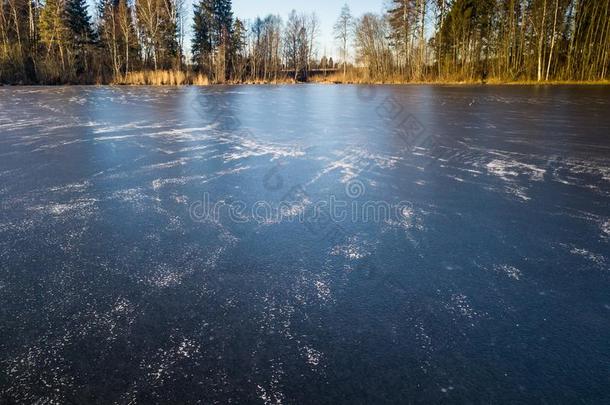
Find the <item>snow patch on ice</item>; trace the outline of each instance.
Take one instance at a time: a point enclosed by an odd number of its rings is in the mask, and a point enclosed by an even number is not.
[[[57,217],[59,217],[71,215],[79,217],[86,217],[93,213],[97,208],[98,199],[88,198],[79,199],[73,200],[67,203],[51,203],[44,205],[32,207],[29,210],[41,212]]]
[[[337,256],[341,256],[350,261],[362,259],[370,255],[372,250],[370,243],[357,236],[350,236],[346,243],[334,246],[331,251],[331,254]]]
[[[307,346],[305,346],[302,350],[304,353],[306,360],[307,364],[308,364],[315,367],[319,365],[322,357],[322,353],[319,351],[311,347]]]
[[[606,260],[604,256],[600,254],[596,254],[589,251],[583,248],[579,248],[573,247],[570,251],[571,254],[577,255],[583,257],[588,260],[596,264],[597,265],[603,266],[605,264]]]
[[[527,177],[533,181],[542,181],[547,170],[539,168],[535,165],[522,163],[515,160],[508,160],[494,159],[486,165],[488,172],[506,181],[511,181],[515,178],[521,175],[529,176]]]
[[[515,267],[506,264],[502,264],[500,265],[494,265],[493,267],[494,271],[505,275],[512,279],[519,280],[522,275],[521,271]]]
[[[84,182],[77,183],[73,183],[60,186],[57,186],[49,188],[50,193],[51,192],[62,192],[60,193],[69,192],[81,192],[85,190],[89,187],[90,187],[90,182],[88,181],[82,181]]]
[[[239,140],[238,144],[234,145],[231,152],[224,154],[223,158],[225,162],[244,159],[252,157],[271,156],[271,161],[283,158],[292,158],[304,156],[305,152],[298,147],[266,143],[249,138],[244,137]]]
[[[600,227],[602,232],[605,237],[610,237],[610,219],[607,220],[601,223]]]
[[[445,307],[452,312],[460,315],[464,317],[469,319],[473,319],[481,317],[484,313],[478,311],[473,308],[469,301],[468,297],[463,294],[452,294],[450,302],[445,304]]]

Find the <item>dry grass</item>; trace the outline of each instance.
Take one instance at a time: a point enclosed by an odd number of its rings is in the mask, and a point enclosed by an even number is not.
[[[586,81],[564,80],[534,81],[536,80],[523,80],[511,81],[496,79],[489,79],[485,84],[496,85],[610,85],[610,80],[598,80]]]
[[[193,72],[187,72],[176,70],[158,70],[156,71],[146,71],[130,72],[125,76],[114,80],[112,84],[129,85],[171,86],[192,85],[205,86],[210,84],[207,76]]]
[[[343,72],[337,72],[326,76],[318,75],[310,77],[310,81],[316,83],[350,84],[419,84],[442,83],[449,83],[448,81],[444,81],[431,79],[415,81],[417,80],[408,80],[398,73],[391,74],[383,77],[371,77],[365,69],[351,69],[346,72],[345,77]],[[451,83],[457,83],[457,81],[451,81]]]
[[[198,86],[206,86],[210,84],[208,77],[199,73],[193,77],[193,78],[190,84]]]
[[[120,85],[137,85],[160,86],[176,86],[187,85],[206,86],[214,83],[205,75],[199,73],[188,71],[159,70],[155,71],[144,71],[130,72],[125,76],[114,80],[111,84]],[[285,76],[281,76],[270,80],[252,79],[248,79],[241,81],[227,81],[226,84],[291,84],[296,82],[293,79]]]
[[[274,79],[269,80],[257,79],[248,79],[238,82],[233,83],[235,84],[242,84],[263,85],[267,85],[290,84],[294,84],[297,82],[293,78],[285,76],[283,77],[278,77]]]
[[[369,79],[366,74],[362,71],[353,69],[349,69],[344,77],[343,72],[338,72],[327,75],[316,75],[309,78],[311,82],[317,83],[354,84],[371,84],[375,82]]]
[[[310,81],[315,83],[338,84],[402,84],[421,85],[425,84],[446,85],[464,85],[483,84],[480,79],[466,79],[459,77],[440,79],[432,77],[424,80],[408,80],[397,74],[392,75],[382,78],[370,78],[365,70],[359,69],[351,69],[346,72],[345,78],[342,72],[338,72],[330,75],[325,76],[319,75],[310,77]],[[495,78],[488,78],[484,84],[491,85],[610,85],[610,80],[586,81],[552,80],[539,82],[534,80],[507,80]]]
[[[396,74],[381,78],[371,78],[365,69],[357,69],[353,68],[348,70],[344,78],[343,72],[337,72],[326,76],[320,75],[311,76],[308,81],[312,83],[337,84],[406,84],[465,85],[482,84],[481,80],[456,77],[445,79],[430,78],[426,80],[407,80],[400,75]],[[125,76],[113,81],[112,84],[123,85],[175,86],[187,85],[206,86],[214,83],[205,75],[190,71],[162,70],[146,71],[130,72]],[[515,81],[490,78],[484,84],[491,85],[564,85],[568,84],[587,85],[610,85],[610,80],[596,81],[565,81],[557,80],[540,82],[519,80]],[[296,83],[293,78],[286,76],[280,76],[272,80],[250,79],[227,82],[229,84],[250,84],[263,85],[292,84]]]

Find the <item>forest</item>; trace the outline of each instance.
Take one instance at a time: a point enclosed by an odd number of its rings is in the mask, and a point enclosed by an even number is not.
[[[84,0],[0,0],[0,84],[188,84],[311,81],[390,83],[423,82],[493,82],[606,81],[610,64],[610,0],[391,0],[383,12],[354,16],[347,4],[338,10],[334,33],[338,58],[333,60],[319,50],[320,23],[316,15],[292,11],[288,16],[268,15],[247,22],[234,15],[231,0],[197,0],[193,6],[183,0],[99,0],[92,11]]]

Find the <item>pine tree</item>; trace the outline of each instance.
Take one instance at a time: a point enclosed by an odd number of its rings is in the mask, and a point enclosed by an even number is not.
[[[238,18],[236,18],[233,24],[231,46],[233,59],[231,64],[233,71],[232,78],[240,80],[243,78],[244,70],[244,50],[246,43],[246,30],[242,21]]]
[[[199,3],[194,5],[193,27],[192,28],[193,34],[191,42],[191,51],[194,63],[199,71],[209,70],[209,60],[212,50],[213,11],[212,6],[212,1],[208,0],[201,0]]]
[[[88,15],[86,0],[66,0],[64,8],[64,23],[67,29],[71,41],[71,45],[75,55],[75,70],[78,75],[88,71],[87,54],[88,48],[96,42],[96,35],[93,29],[89,14]]]
[[[227,73],[232,73],[234,57],[233,46],[234,39],[233,34],[233,17],[231,0],[201,0],[194,7],[193,32],[191,47],[193,59],[198,69],[206,69],[210,75],[213,70],[217,81],[221,82],[225,80]]]
[[[213,43],[216,48],[224,44],[224,42],[231,38],[233,22],[232,4],[232,0],[214,0],[213,3],[214,28],[213,39]]]
[[[233,50],[231,45],[233,22],[232,4],[231,0],[215,0],[213,9],[215,26],[214,32],[212,37],[216,52],[215,75],[218,82],[223,83],[232,70]]]
[[[162,22],[160,26],[161,32],[160,31],[159,51],[163,68],[171,68],[176,59],[179,54],[178,33],[178,23],[177,25],[178,11],[175,2],[171,0],[162,0],[164,1],[160,17]]]
[[[407,73],[405,70],[407,66],[411,69],[410,75],[413,69],[413,39],[417,25],[417,0],[392,0],[391,7],[388,11],[389,15],[389,21],[391,28],[391,38],[392,44],[399,54],[399,66],[403,69],[403,73]]]
[[[78,46],[82,46],[94,43],[96,39],[96,35],[93,29],[90,17],[88,13],[86,0],[66,0],[64,17],[66,26],[69,30],[74,43]]]

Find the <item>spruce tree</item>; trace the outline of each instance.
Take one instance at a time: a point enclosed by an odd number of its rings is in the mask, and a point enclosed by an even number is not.
[[[213,38],[215,47],[219,47],[232,36],[233,17],[232,8],[232,0],[214,0],[213,3],[214,27],[214,33]]]
[[[399,55],[399,65],[403,71],[408,66],[413,70],[413,57],[412,40],[415,36],[415,32],[417,27],[417,0],[391,0],[388,19],[391,29],[391,33],[390,38],[394,47]]]
[[[232,41],[233,17],[231,0],[214,0],[214,7],[213,7],[215,27],[213,37],[213,41],[215,49],[215,77],[218,82],[224,82],[232,70],[232,63],[234,53],[231,44]]]
[[[233,24],[232,33],[232,47],[235,51],[236,54],[241,54],[245,46],[247,41],[246,34],[246,29],[244,23],[238,18],[236,18]]]
[[[64,23],[67,29],[75,56],[75,73],[79,75],[88,70],[87,55],[87,51],[89,46],[96,42],[96,36],[87,9],[86,0],[66,0],[64,8]]]
[[[69,31],[75,45],[80,46],[91,44],[96,41],[96,36],[92,26],[91,19],[88,13],[86,0],[66,0],[64,12],[64,16],[65,24]]]
[[[231,46],[233,58],[231,64],[233,79],[241,80],[244,73],[244,52],[247,41],[246,33],[246,29],[242,21],[238,18],[236,18],[233,25],[232,32]]]
[[[194,5],[193,30],[193,34],[191,42],[191,51],[194,63],[200,71],[205,70],[209,67],[209,58],[212,51],[213,10],[213,5],[211,0],[201,0]]]
[[[177,10],[175,10],[176,4],[170,1],[165,1],[166,6],[160,15],[162,21],[161,26],[159,49],[163,68],[173,68],[172,64],[176,59],[179,53],[179,46],[177,38],[178,34],[178,29],[176,15],[177,17]]]

